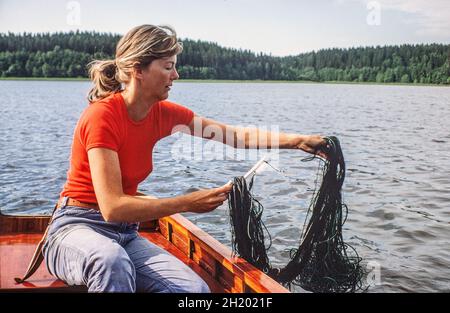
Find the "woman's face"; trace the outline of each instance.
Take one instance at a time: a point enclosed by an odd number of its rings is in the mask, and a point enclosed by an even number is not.
[[[143,93],[149,98],[156,98],[157,101],[164,100],[168,98],[169,92],[173,81],[179,78],[176,68],[177,56],[173,56],[154,60],[142,71],[142,79]]]

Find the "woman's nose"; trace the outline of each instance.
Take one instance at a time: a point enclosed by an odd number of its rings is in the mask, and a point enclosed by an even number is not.
[[[179,75],[176,69],[174,69],[172,75],[172,80],[176,80],[179,79]]]

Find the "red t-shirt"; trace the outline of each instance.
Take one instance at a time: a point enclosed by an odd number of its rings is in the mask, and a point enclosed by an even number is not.
[[[89,105],[82,114],[75,129],[70,160],[70,168],[67,174],[67,180],[60,196],[66,196],[82,202],[97,203],[92,181],[87,152],[92,148],[99,147],[111,149],[118,153],[122,178],[123,193],[130,195],[135,195],[139,184],[151,173],[153,167],[152,160],[152,154],[153,148],[157,141],[171,134],[176,125],[189,125],[194,115],[192,111],[180,105],[167,101],[161,101],[153,105],[146,118],[137,123],[129,118],[125,102],[120,92]]]

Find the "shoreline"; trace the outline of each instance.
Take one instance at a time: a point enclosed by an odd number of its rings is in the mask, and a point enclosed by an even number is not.
[[[413,86],[442,87],[450,87],[450,84],[432,84],[410,83],[390,82],[392,83],[368,82],[337,81],[325,81],[321,82],[317,81],[299,81],[277,80],[230,80],[208,79],[203,80],[201,79],[180,79],[176,82],[183,83],[249,83],[272,84],[288,83],[289,84],[327,84],[336,85],[340,84],[361,85],[375,85],[398,86]],[[81,81],[90,81],[90,79],[82,77],[69,77],[71,78],[63,77],[0,77],[0,81]]]

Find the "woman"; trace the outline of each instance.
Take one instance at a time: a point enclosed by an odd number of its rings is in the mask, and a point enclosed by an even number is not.
[[[218,188],[198,191],[177,197],[160,199],[137,195],[137,186],[152,172],[152,149],[157,141],[171,134],[176,125],[184,125],[194,136],[194,126],[209,127],[232,133],[235,139],[239,133],[246,135],[242,141],[233,141],[233,147],[241,144],[246,148],[259,148],[259,143],[248,140],[254,135],[268,137],[279,136],[279,148],[301,149],[314,154],[324,142],[320,136],[309,136],[290,134],[276,134],[229,126],[196,115],[190,110],[180,105],[166,101],[173,81],[179,78],[176,68],[177,56],[182,50],[174,30],[167,26],[142,25],[131,30],[118,42],[115,60],[94,62],[90,66],[90,75],[94,85],[89,94],[90,103],[81,116],[74,133],[70,166],[58,206],[54,214],[43,250],[48,270],[56,276],[71,285],[87,285],[89,292],[208,292],[209,288],[204,281],[178,259],[141,237],[137,233],[138,222],[150,220],[180,212],[208,212],[220,206],[226,199],[231,186],[227,184]]]

